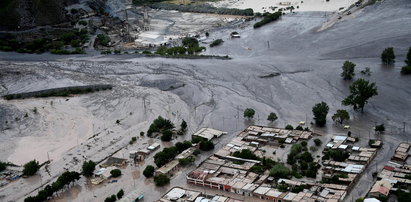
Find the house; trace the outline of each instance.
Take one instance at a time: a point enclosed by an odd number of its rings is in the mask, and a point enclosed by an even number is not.
[[[374,184],[369,193],[369,195],[378,198],[380,196],[388,196],[390,191],[390,190],[393,186],[389,180],[385,179],[381,179]]]
[[[114,166],[118,167],[122,167],[126,165],[127,163],[127,159],[120,158],[114,157],[109,157],[104,164],[100,165],[100,167],[105,168]]]
[[[221,136],[221,135],[228,134],[225,132],[210,128],[203,128],[201,129],[192,135],[193,139],[195,137],[203,138],[202,139],[210,141],[211,140],[215,138],[217,138]]]
[[[156,175],[161,174],[167,175],[170,176],[173,172],[174,171],[178,169],[179,165],[179,161],[178,160],[175,160],[171,161],[165,165],[158,169],[157,168]]]

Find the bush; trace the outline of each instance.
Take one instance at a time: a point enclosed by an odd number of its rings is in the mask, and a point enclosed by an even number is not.
[[[114,195],[110,195],[112,196],[106,198],[104,201],[105,202],[115,202],[117,200],[116,195],[112,194]]]
[[[140,136],[144,136],[144,132],[142,130],[140,133]]]
[[[318,138],[314,139],[314,142],[316,146],[320,146],[322,143],[323,142],[319,139]]]
[[[36,174],[40,167],[39,162],[35,160],[31,160],[33,161],[30,161],[24,165],[23,174],[23,175],[27,176],[31,176],[35,174]]]
[[[293,130],[294,129],[292,125],[289,124],[284,128],[288,130]]]
[[[193,153],[196,157],[198,155],[202,153],[201,152],[199,149],[195,149]]]
[[[110,171],[111,176],[115,178],[121,176],[122,174],[121,170],[117,169],[114,169]]]
[[[200,150],[205,151],[209,151],[213,149],[214,149],[214,144],[210,141],[201,141],[199,145]]]
[[[155,168],[151,165],[147,165],[143,172],[143,175],[147,178],[152,177],[154,174]]]
[[[169,177],[163,174],[158,174],[160,175],[154,176],[154,181],[156,186],[163,186],[167,184],[169,184],[170,180]]]
[[[395,56],[393,47],[388,47],[390,48],[387,48],[383,51],[381,55],[381,59],[384,64],[391,64],[395,63]]]
[[[210,45],[210,47],[214,47],[220,45],[224,42],[222,39],[216,39],[218,40],[214,40]]]
[[[85,161],[82,166],[82,173],[85,177],[89,177],[92,176],[95,169],[96,163],[90,160],[89,161]]]
[[[301,126],[299,125],[294,129],[297,130],[303,131],[305,129]]]
[[[120,199],[124,196],[124,192],[123,189],[120,189],[118,193],[117,194],[117,198]]]
[[[282,13],[283,12],[274,12],[276,13],[266,15],[261,21],[254,24],[254,28],[258,28],[265,25],[269,23],[277,20],[281,17]]]

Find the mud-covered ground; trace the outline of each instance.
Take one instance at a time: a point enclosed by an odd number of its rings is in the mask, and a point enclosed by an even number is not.
[[[388,161],[399,142],[406,141],[411,129],[411,77],[401,75],[400,71],[406,52],[411,45],[411,2],[407,0],[387,0],[354,13],[352,18],[341,21],[325,31],[316,32],[326,20],[328,13],[318,12],[301,12],[285,16],[279,21],[255,30],[250,26],[236,29],[241,35],[241,39],[230,39],[229,35],[234,29],[224,29],[209,34],[212,39],[222,38],[226,42],[221,46],[207,49],[206,54],[230,55],[233,60],[193,60],[150,58],[135,58],[131,55],[117,56],[77,56],[29,55],[0,53],[0,94],[30,91],[65,86],[87,84],[114,84],[113,90],[65,98],[26,99],[9,101],[0,100],[0,149],[0,160],[13,162],[20,165],[34,158],[44,163],[50,157],[49,174],[42,168],[38,176],[18,180],[0,189],[0,200],[5,201],[19,201],[45,183],[52,181],[66,169],[80,171],[81,163],[86,159],[100,161],[110,154],[127,157],[128,151],[145,147],[156,140],[141,136],[134,145],[127,145],[131,138],[146,130],[153,119],[160,115],[171,120],[178,126],[183,118],[189,125],[188,135],[179,137],[173,142],[189,139],[191,134],[201,127],[210,127],[230,132],[216,143],[218,149],[249,124],[267,125],[266,116],[273,111],[280,117],[273,126],[283,127],[287,124],[297,125],[298,121],[307,120],[308,125],[312,120],[312,105],[324,101],[331,107],[326,128],[311,128],[316,132],[324,134],[324,141],[334,134],[344,134],[348,132],[333,124],[330,116],[338,109],[348,109],[352,117],[349,123],[354,136],[360,136],[360,145],[367,145],[368,135],[375,123],[385,123],[387,130],[386,134],[376,137],[384,140],[383,148],[368,168],[352,193],[347,196],[347,201],[364,196],[372,184],[371,174],[375,171],[376,163],[379,170]],[[168,187],[157,188],[140,173],[147,164],[153,164],[152,154],[145,162],[136,166],[129,166],[123,170],[124,175],[117,183],[89,186],[83,178],[71,190],[59,194],[58,201],[99,201],[123,188],[126,194],[136,189],[145,193],[147,202],[157,199],[169,188],[176,185],[193,188],[185,183],[185,176],[195,165],[176,173]],[[356,78],[364,78],[377,83],[379,95],[371,99],[363,114],[341,105],[341,100],[348,95],[350,82],[340,78],[341,66],[346,59],[356,63]],[[397,56],[395,66],[382,66],[379,56],[382,50],[393,45]],[[242,118],[242,111],[248,107],[256,109],[254,121],[247,121]],[[369,76],[361,75],[360,70],[369,67],[373,73]],[[196,164],[212,153],[201,154]],[[406,122],[406,135],[402,134],[403,122]],[[279,72],[278,76],[261,78]],[[163,148],[171,143],[162,143]]]

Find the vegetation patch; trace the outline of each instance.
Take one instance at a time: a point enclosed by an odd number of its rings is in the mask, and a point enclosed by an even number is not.
[[[278,20],[282,16],[282,12],[274,12],[276,13],[269,14],[265,16],[264,17],[262,20],[254,24],[253,28],[258,28],[263,26],[267,24]]]
[[[203,4],[201,5],[183,5],[168,3],[155,3],[148,5],[148,6],[154,9],[172,10],[176,10],[182,12],[204,13],[220,14],[227,15],[234,15],[249,16],[253,16],[254,14],[253,9],[249,8],[247,9],[225,8],[219,8],[208,5]]]
[[[30,98],[35,97],[33,98],[52,97],[58,97],[56,96],[65,97],[77,94],[83,94],[90,93],[102,90],[110,90],[112,89],[112,85],[91,85],[87,86],[74,86],[70,87],[56,88],[38,91],[29,92],[25,93],[21,93],[4,95],[3,98],[7,100],[20,99]]]

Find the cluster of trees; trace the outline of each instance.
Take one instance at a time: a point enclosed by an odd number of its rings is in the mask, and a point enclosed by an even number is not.
[[[405,62],[406,64],[406,66],[402,67],[401,72],[401,73],[405,75],[410,74],[411,74],[411,47],[410,47],[407,54]]]
[[[31,176],[35,174],[36,174],[40,167],[39,162],[35,160],[33,160],[28,162],[22,167],[24,167],[23,171],[23,175],[27,176]]]
[[[214,47],[220,45],[224,42],[222,39],[217,39],[213,41],[210,45],[210,47]]]
[[[269,175],[277,179],[282,178],[289,178],[291,174],[291,172],[289,168],[282,164],[278,163],[279,164],[275,164],[270,170]]]
[[[114,202],[118,200],[116,199],[120,199],[124,196],[124,192],[123,189],[120,189],[115,196],[115,194],[114,194],[106,198],[105,198],[104,202]]]
[[[261,160],[261,165],[255,165],[250,168],[251,171],[255,173],[262,174],[267,170],[272,169],[276,163],[275,161],[269,158],[267,158],[263,157]]]
[[[45,186],[44,190],[40,190],[36,196],[31,196],[28,197],[23,201],[28,202],[34,202],[45,201],[52,197],[54,193],[62,189],[66,186],[71,184],[73,182],[80,179],[80,173],[78,173],[74,171],[66,171],[60,176],[59,176],[57,180],[50,185]]]
[[[349,152],[342,150],[325,150],[324,152],[324,156],[322,158],[323,160],[327,160],[331,159],[335,161],[344,162],[349,156],[350,155]]]
[[[233,156],[236,157],[246,159],[257,160],[261,160],[261,158],[254,154],[251,150],[247,149],[242,149],[241,151],[237,151],[233,153]]]
[[[191,55],[202,51],[205,50],[205,47],[200,47],[197,39],[193,37],[185,37],[182,41],[182,46],[177,46],[168,48],[165,46],[161,46],[157,49],[156,54],[163,55],[187,55],[185,54]]]
[[[43,53],[49,51],[54,54],[83,54],[84,52],[80,47],[89,40],[87,30],[83,29],[74,29],[74,30],[66,32],[57,37],[57,41],[50,38],[46,38],[36,39],[30,41],[22,42],[24,41],[19,41],[12,36],[7,36],[0,39],[0,51],[13,51],[21,53]],[[75,49],[73,51],[62,49],[66,46],[70,46]]]
[[[246,9],[226,8],[217,8],[210,5],[203,4],[199,5],[183,5],[168,3],[157,3],[149,5],[149,6],[154,9],[172,10],[176,10],[182,12],[204,13],[212,13],[216,14],[233,15],[252,16],[254,15],[254,11],[250,8]]]
[[[154,120],[152,124],[150,126],[147,132],[147,136],[150,137],[151,137],[153,133],[158,132],[162,132],[166,130],[169,130],[174,128],[174,124],[171,121],[160,116],[158,116],[158,118]]]
[[[287,157],[287,164],[293,165],[292,166],[292,173],[295,177],[300,178],[303,176],[314,178],[316,177],[318,169],[318,164],[317,164],[312,160],[314,160],[310,152],[308,152],[307,146],[307,142],[304,141],[300,144],[293,144],[291,148],[290,152]]]
[[[161,151],[155,154],[154,157],[154,161],[157,166],[160,167],[166,164],[174,159],[178,154],[192,146],[191,142],[187,141],[182,142],[184,143],[178,142],[175,145],[175,146],[165,148]]]
[[[265,15],[263,19],[260,21],[254,24],[254,28],[258,28],[265,25],[269,23],[277,20],[281,17],[282,13],[282,12],[279,11],[271,14],[269,14]]]

